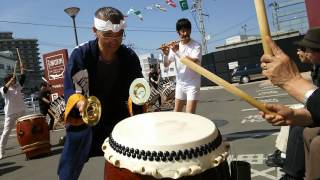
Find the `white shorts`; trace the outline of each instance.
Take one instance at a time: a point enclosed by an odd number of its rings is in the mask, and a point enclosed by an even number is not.
[[[201,87],[191,86],[186,86],[176,85],[175,94],[175,98],[181,100],[199,100],[200,88]]]

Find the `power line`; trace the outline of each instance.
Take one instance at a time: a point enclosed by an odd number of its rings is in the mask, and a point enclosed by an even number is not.
[[[16,24],[25,25],[40,26],[49,27],[66,28],[73,28],[73,26],[67,25],[56,25],[52,24],[34,23],[28,22],[12,21],[0,20],[0,23],[5,23]],[[140,32],[169,32],[167,33],[177,32],[174,30],[162,30],[144,29],[128,29],[125,31]],[[77,29],[90,29],[93,27],[83,26],[77,26]],[[156,28],[155,28],[153,29],[158,29]]]
[[[196,23],[198,30],[200,31],[201,37],[202,54],[206,54],[207,52],[207,42],[205,29],[204,20],[203,16],[206,15],[203,13],[202,4],[202,0],[193,0],[192,9],[192,11],[196,13],[198,17],[198,21],[196,20],[195,19],[195,13],[193,15],[193,17]],[[200,24],[197,24],[198,23]]]
[[[60,47],[69,48],[73,48],[76,46],[69,44],[55,43],[43,41],[38,41],[39,43],[39,45],[53,47],[57,47],[62,48]]]

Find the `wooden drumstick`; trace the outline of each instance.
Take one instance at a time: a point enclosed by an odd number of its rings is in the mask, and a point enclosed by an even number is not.
[[[17,62],[16,60],[14,67],[13,73],[13,77],[16,76],[16,70],[17,66]]]
[[[266,113],[270,114],[271,112],[265,108],[264,104],[254,98],[238,88],[224,80],[223,79],[204,68],[194,62],[188,58],[186,56],[179,60],[188,67],[197,73],[205,77],[215,83],[225,88],[226,90],[235,95],[246,101],[253,106],[262,111],[265,113]]]
[[[21,56],[20,57],[19,49],[17,47],[16,50],[19,61],[21,67],[22,63]]]
[[[255,4],[256,11],[259,27],[261,35],[262,42],[263,48],[265,54],[272,55],[272,53],[271,48],[267,45],[266,41],[266,37],[268,36],[272,37],[270,35],[270,31],[266,14],[264,0],[254,0]]]

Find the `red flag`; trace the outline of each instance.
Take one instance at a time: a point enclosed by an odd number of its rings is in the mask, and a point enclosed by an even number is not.
[[[176,7],[176,3],[172,0],[166,0],[166,3],[171,6],[175,8]]]

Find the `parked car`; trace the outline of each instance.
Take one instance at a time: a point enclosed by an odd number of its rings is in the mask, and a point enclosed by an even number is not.
[[[252,64],[240,65],[234,69],[231,75],[232,77],[232,82],[247,83],[253,80],[265,78],[266,77],[262,75],[262,70],[260,64],[256,63],[258,64]]]

